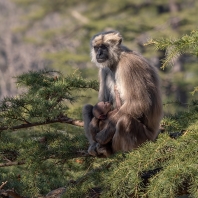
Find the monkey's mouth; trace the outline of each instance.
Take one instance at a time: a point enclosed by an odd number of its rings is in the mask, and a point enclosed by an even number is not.
[[[99,58],[101,59],[97,59],[97,62],[100,63],[104,62],[108,59]]]
[[[101,120],[105,120],[107,117],[108,116],[101,114],[103,115],[100,115],[98,119]]]

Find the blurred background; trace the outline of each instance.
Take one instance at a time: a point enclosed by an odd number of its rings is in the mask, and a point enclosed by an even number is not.
[[[84,78],[93,79],[97,79],[97,68],[90,62],[89,46],[90,38],[95,34],[102,31],[113,30],[118,30],[122,34],[124,39],[123,44],[133,50],[143,54],[150,62],[158,68],[161,76],[164,108],[165,114],[173,113],[188,108],[188,104],[190,100],[198,99],[198,95],[192,96],[191,92],[198,83],[198,63],[197,58],[186,54],[179,56],[175,59],[173,64],[161,70],[162,61],[166,56],[166,51],[157,51],[153,46],[145,46],[143,45],[151,39],[169,38],[176,39],[197,29],[198,25],[198,0],[192,0],[101,0],[97,1],[83,0],[0,0],[0,98],[7,96],[13,96],[21,92],[16,87],[14,76],[28,71],[49,68],[61,71],[65,76],[75,72],[81,73]],[[97,93],[93,91],[88,91],[78,105],[81,106],[85,103],[95,103],[97,100]]]

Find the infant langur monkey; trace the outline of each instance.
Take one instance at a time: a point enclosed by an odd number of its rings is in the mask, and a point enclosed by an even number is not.
[[[115,132],[110,130],[107,132],[106,132],[105,136],[108,137],[106,142],[102,144],[100,144],[100,139],[97,138],[97,133],[101,131],[101,130],[105,130],[108,125],[109,121],[110,123],[112,118],[113,120],[113,116],[117,111],[117,109],[111,111],[111,104],[108,102],[98,102],[93,108],[92,112],[94,116],[89,125],[90,134],[92,135],[93,140],[97,142],[96,151],[98,155],[103,155],[107,157],[111,155],[112,153],[112,149],[111,140]],[[93,155],[92,153],[89,154]]]

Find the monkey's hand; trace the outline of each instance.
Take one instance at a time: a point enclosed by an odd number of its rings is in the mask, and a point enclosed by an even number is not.
[[[114,135],[116,130],[115,126],[110,125],[106,128],[105,128],[96,134],[95,138],[97,142],[101,144],[102,145],[104,145],[111,141]]]

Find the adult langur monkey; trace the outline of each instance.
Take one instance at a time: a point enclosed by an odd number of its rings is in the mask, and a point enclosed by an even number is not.
[[[116,86],[119,93],[122,105],[116,114],[113,115],[112,119],[109,118],[108,126],[97,134],[94,142],[89,130],[89,124],[93,117],[92,110],[93,106],[88,104],[83,107],[83,114],[85,134],[89,141],[90,146],[88,150],[89,154],[96,156],[98,155],[96,146],[98,143],[102,145],[107,143],[110,139],[112,142],[112,146],[113,152],[122,151],[130,151],[148,140],[154,141],[158,134],[159,126],[162,116],[162,105],[159,80],[157,70],[152,66],[140,55],[130,50],[126,47],[122,45],[122,37],[118,31],[110,31],[97,34],[91,40],[91,54],[92,60],[99,68],[99,78],[100,84],[98,97],[99,101],[110,102],[116,109],[116,101],[114,87]],[[109,131],[115,131],[112,133],[106,133]]]

